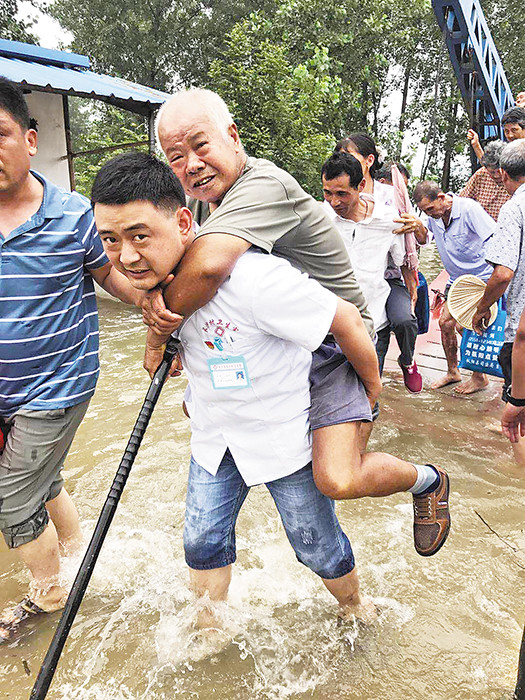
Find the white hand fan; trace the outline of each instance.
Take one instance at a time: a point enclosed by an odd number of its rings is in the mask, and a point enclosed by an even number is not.
[[[453,318],[463,327],[473,331],[472,320],[478,304],[482,297],[486,287],[486,283],[478,277],[469,274],[461,276],[452,284],[448,294],[447,303],[450,312]],[[490,307],[490,314],[489,327],[494,321],[498,312],[497,302]]]

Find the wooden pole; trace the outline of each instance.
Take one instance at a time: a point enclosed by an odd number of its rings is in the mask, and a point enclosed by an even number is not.
[[[74,159],[72,151],[72,145],[70,125],[70,120],[68,100],[67,96],[63,94],[62,99],[65,131],[66,151],[66,156],[68,163],[70,187],[71,191],[75,190],[76,185],[75,181],[74,164]]]
[[[154,155],[156,145],[155,130],[155,120],[156,112],[151,110],[148,117],[148,131],[149,153]]]

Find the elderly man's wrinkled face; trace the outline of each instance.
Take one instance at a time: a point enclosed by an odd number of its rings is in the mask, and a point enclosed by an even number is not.
[[[512,141],[525,138],[525,128],[517,123],[508,123],[503,126],[505,138],[508,142],[512,142]]]
[[[443,193],[439,193],[436,198],[432,200],[427,197],[422,197],[420,201],[417,202],[418,207],[428,216],[435,219],[440,219],[449,211],[450,207],[447,202],[446,195]]]
[[[188,104],[168,106],[162,116],[158,130],[160,143],[171,168],[182,184],[187,195],[204,202],[219,203],[241,174],[245,161],[244,152],[240,143],[236,125],[232,123],[227,129],[221,129],[212,116],[204,112],[202,107],[193,101]]]

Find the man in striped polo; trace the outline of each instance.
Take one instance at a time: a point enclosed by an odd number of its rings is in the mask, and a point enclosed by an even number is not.
[[[16,85],[0,77],[0,421],[6,440],[0,459],[0,529],[9,548],[14,548],[32,574],[30,593],[17,605],[0,615],[0,642],[11,639],[22,621],[35,614],[57,610],[64,606],[66,592],[59,582],[59,553],[68,553],[81,543],[81,534],[77,511],[63,484],[61,469],[76,431],[85,414],[99,374],[98,349],[98,321],[93,279],[111,294],[129,303],[140,304],[141,295],[108,261],[96,230],[89,201],[77,193],[63,191],[30,168],[30,158],[37,152],[37,133],[30,127],[28,109],[22,93]]]

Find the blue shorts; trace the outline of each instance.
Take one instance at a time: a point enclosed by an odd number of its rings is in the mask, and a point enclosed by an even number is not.
[[[335,341],[326,339],[319,348],[313,352],[310,374],[310,394],[311,398],[310,423],[312,430],[337,424],[360,421],[372,421],[372,415],[369,401],[363,384],[352,366],[348,361]]]
[[[275,502],[288,538],[298,560],[323,579],[335,579],[350,573],[356,565],[349,540],[342,530],[335,514],[334,502],[319,491],[315,485],[310,464],[293,474],[265,484]],[[235,525],[241,507],[249,491],[236,466],[231,453],[227,449],[215,477],[211,475],[192,458],[189,471],[184,532],[184,547],[186,562],[192,569],[205,570],[223,567],[233,563],[236,557]]]

